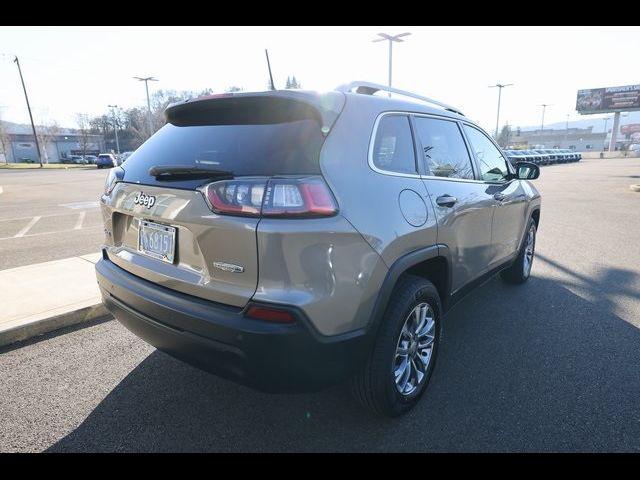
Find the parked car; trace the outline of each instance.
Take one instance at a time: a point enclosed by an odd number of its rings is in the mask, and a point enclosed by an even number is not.
[[[324,94],[298,90],[227,94],[171,104],[165,111],[167,124],[142,145],[124,168],[110,170],[101,199],[105,233],[102,255],[95,268],[104,304],[125,327],[161,350],[214,373],[265,391],[313,391],[350,378],[356,398],[374,411],[390,416],[404,414],[418,402],[430,379],[441,343],[443,315],[467,292],[498,272],[506,283],[522,284],[530,277],[541,205],[540,195],[529,180],[539,177],[539,167],[524,161],[511,166],[492,137],[456,109],[408,92],[400,92],[410,100],[372,95],[389,87],[356,81]]]
[[[573,162],[578,160],[578,156],[577,156],[576,152],[573,151],[569,149],[563,149],[559,150],[562,152],[566,155],[567,159],[569,162]]]
[[[510,162],[514,165],[519,162],[526,161],[528,161],[526,156],[523,152],[522,150],[505,150],[505,153]]]
[[[87,164],[95,164],[97,160],[97,157],[94,155],[85,155],[84,158],[85,159]]]
[[[133,151],[128,151],[121,153],[120,156],[121,161],[120,164],[124,163],[129,157],[132,153],[133,155]]]
[[[96,164],[98,168],[110,168],[118,166],[116,158],[113,154],[106,153],[102,153],[97,156]]]
[[[549,164],[554,164],[559,162],[558,155],[558,151],[555,149],[543,149],[545,150],[540,150],[549,156],[548,157]]]
[[[539,166],[542,162],[542,155],[538,153],[533,150],[523,150],[523,153],[527,161],[531,162]]]
[[[545,165],[549,165],[553,163],[555,163],[555,157],[552,157],[551,153],[550,155],[547,150],[539,149],[537,149],[533,152],[541,156],[540,164]]]
[[[63,163],[82,164],[87,164],[86,160],[83,156],[79,155],[71,155],[70,157],[69,155],[67,162],[63,162]]]
[[[572,154],[568,153],[568,151],[567,150],[557,149],[557,156],[559,160],[559,163],[569,163],[571,160]]]

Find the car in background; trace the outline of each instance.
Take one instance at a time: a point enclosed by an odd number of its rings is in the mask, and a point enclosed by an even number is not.
[[[102,168],[110,168],[117,167],[118,165],[117,161],[114,155],[109,153],[103,153],[98,155],[96,162],[97,168],[101,169]]]
[[[63,161],[63,163],[82,164],[87,164],[87,161],[83,156],[79,155],[72,155],[65,160],[67,161]]]
[[[566,153],[565,154],[568,156],[569,161],[572,162],[578,161],[578,154],[572,150],[568,149],[563,149],[559,151]]]
[[[552,158],[552,155],[547,152],[549,151],[542,149],[535,149],[537,150],[533,150],[533,152],[540,155],[541,157],[540,164],[545,165],[549,165],[555,163],[555,158]]]
[[[539,151],[543,152],[549,156],[549,163],[552,164],[559,163],[558,150],[556,149],[545,149]]]
[[[539,165],[542,163],[542,155],[538,153],[533,150],[522,150],[523,154],[526,158],[527,159],[526,161]]]
[[[124,163],[128,158],[130,156],[135,152],[131,151],[127,151],[120,154],[120,164]]]
[[[91,164],[95,164],[97,159],[98,158],[94,155],[85,155],[84,157],[86,161],[86,163]]]
[[[512,164],[513,165],[518,162],[527,161],[527,159],[522,150],[504,150],[505,154],[507,158]]]
[[[640,157],[640,144],[636,143],[637,144],[630,144],[628,150],[630,156],[635,157]]]

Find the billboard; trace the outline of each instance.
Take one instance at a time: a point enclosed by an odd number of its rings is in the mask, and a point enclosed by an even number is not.
[[[578,90],[576,106],[576,110],[581,114],[586,114],[629,111],[640,110],[640,84],[625,86]]]
[[[620,131],[623,135],[630,135],[636,133],[640,133],[640,124],[629,124],[621,126]]]

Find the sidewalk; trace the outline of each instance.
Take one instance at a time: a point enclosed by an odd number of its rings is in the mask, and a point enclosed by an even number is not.
[[[87,255],[4,270],[0,271],[0,346],[33,337],[60,328],[108,315],[107,310],[102,306],[101,299],[95,276],[94,265],[100,258],[100,253]]]

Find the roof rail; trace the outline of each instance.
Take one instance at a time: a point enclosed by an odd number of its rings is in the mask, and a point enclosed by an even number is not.
[[[437,105],[447,110],[463,116],[464,115],[459,109],[427,97],[421,96],[414,93],[394,88],[379,84],[363,81],[356,81],[338,86],[335,90],[342,92],[350,92],[354,89],[356,89],[356,93],[372,95],[379,91],[385,91],[413,98],[432,104]]]

